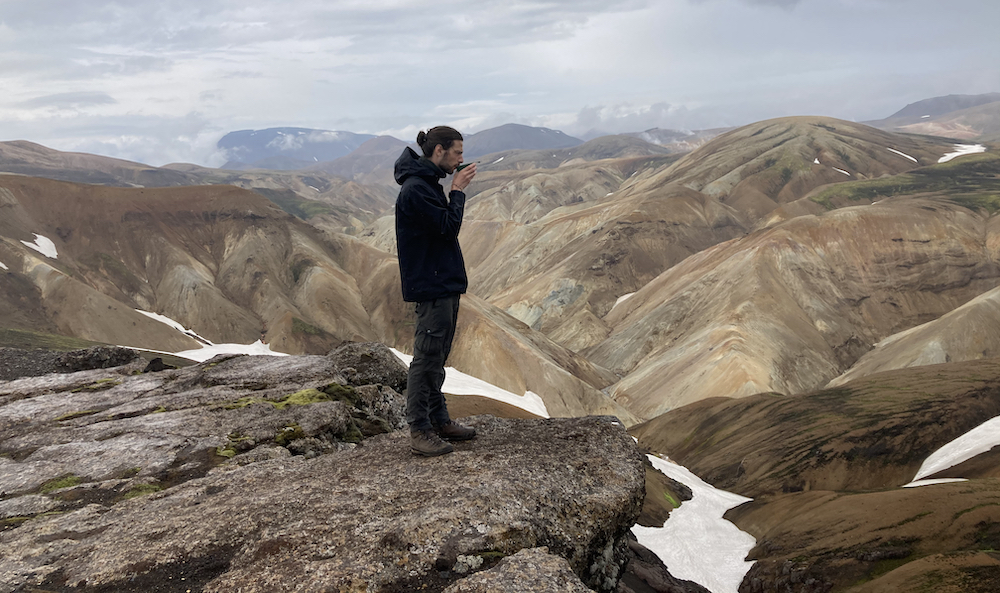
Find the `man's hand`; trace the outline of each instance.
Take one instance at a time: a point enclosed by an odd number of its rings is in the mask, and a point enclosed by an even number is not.
[[[470,184],[476,173],[476,164],[474,163],[454,174],[452,181],[451,188],[452,191],[463,191]]]

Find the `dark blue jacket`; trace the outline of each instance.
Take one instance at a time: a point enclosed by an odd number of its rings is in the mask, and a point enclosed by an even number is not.
[[[467,292],[468,281],[458,238],[463,216],[466,197],[462,191],[451,191],[447,198],[439,180],[446,177],[446,173],[433,163],[407,147],[395,162],[395,180],[402,186],[397,200],[395,217],[397,246],[404,301],[421,302]]]

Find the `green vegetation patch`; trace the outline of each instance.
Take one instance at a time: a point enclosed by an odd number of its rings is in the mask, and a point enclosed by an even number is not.
[[[327,214],[337,214],[345,211],[325,202],[303,198],[291,190],[276,190],[264,188],[252,188],[255,192],[264,196],[287,213],[303,220],[308,220],[316,216]]]
[[[820,191],[809,199],[829,210],[836,208],[838,204],[876,201],[899,195],[930,194],[940,195],[961,206],[976,210],[984,210],[992,214],[1000,211],[1000,154],[982,153],[918,169],[904,174],[869,180],[839,183]]]
[[[306,434],[298,423],[292,423],[284,427],[275,435],[274,442],[282,446],[286,446],[291,442],[298,439],[304,438]]]
[[[250,396],[239,399],[224,406],[225,409],[239,409],[255,404],[268,404],[277,409],[282,410],[290,406],[303,406],[326,401],[341,401],[353,407],[359,407],[362,403],[361,399],[353,387],[332,382],[321,389],[310,388],[286,395],[278,400],[271,400]]]
[[[83,482],[82,478],[73,474],[69,474],[49,481],[45,483],[40,487],[39,492],[45,494],[64,488],[72,487],[78,485]]]
[[[125,493],[124,499],[128,500],[161,491],[163,490],[163,486],[156,484],[140,484],[135,486]]]
[[[71,337],[19,329],[0,329],[0,347],[15,348],[25,350],[40,349],[54,351],[69,351],[82,349],[105,344]]]
[[[121,384],[122,381],[112,378],[104,378],[106,379],[101,379],[91,384],[74,389],[70,392],[75,393],[87,391],[100,391],[109,389]]]
[[[325,333],[322,329],[310,324],[299,318],[293,316],[292,330],[293,334],[321,335]]]

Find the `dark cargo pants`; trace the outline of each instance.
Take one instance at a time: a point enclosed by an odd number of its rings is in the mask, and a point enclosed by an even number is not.
[[[406,417],[411,430],[426,430],[446,423],[450,420],[444,396],[441,390],[445,379],[445,363],[450,352],[458,316],[460,295],[454,295],[416,304],[416,323],[413,358],[408,371]]]

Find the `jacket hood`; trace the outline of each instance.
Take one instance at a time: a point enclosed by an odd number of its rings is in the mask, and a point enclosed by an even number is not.
[[[410,147],[406,147],[395,163],[394,172],[394,176],[397,183],[402,185],[406,179],[413,176],[439,178],[445,178],[447,175],[442,169],[426,158],[419,155]]]

